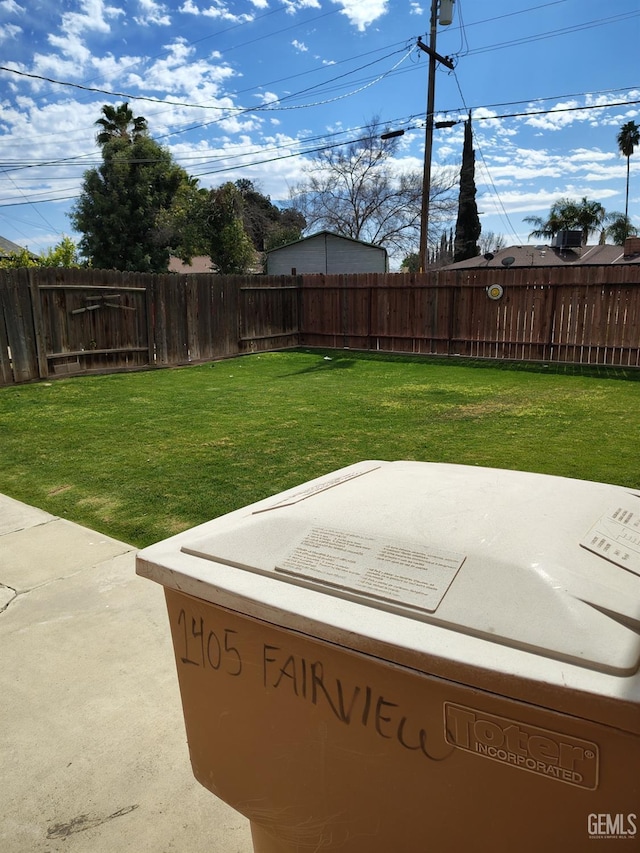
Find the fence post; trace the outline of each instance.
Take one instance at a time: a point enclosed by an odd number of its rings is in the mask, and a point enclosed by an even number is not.
[[[27,273],[30,291],[35,343],[39,377],[41,379],[45,379],[49,377],[48,364],[46,353],[46,342],[44,339],[40,293],[36,275],[34,268],[28,268]]]
[[[155,312],[156,310],[156,285],[157,275],[155,274],[150,279],[146,279],[145,288],[146,323],[147,331],[148,359],[149,365],[155,366],[156,358],[155,330],[156,324]]]

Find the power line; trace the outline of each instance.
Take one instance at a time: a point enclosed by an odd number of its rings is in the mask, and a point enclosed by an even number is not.
[[[263,152],[286,150],[285,154],[235,165],[226,165],[219,168],[203,171],[199,171],[192,177],[201,177],[233,171],[239,168],[249,168],[296,157],[301,157],[361,141],[362,139],[351,139],[329,144],[325,144],[297,151],[290,151],[291,146],[303,145],[309,142],[324,139],[328,139],[335,135],[341,135],[354,131],[352,127],[349,131],[341,131],[336,134],[315,137],[263,150]],[[640,103],[639,99],[586,106],[581,106],[509,113],[496,116],[474,116],[474,122],[502,120],[508,118],[526,117],[564,112],[575,112],[585,110],[607,109],[613,107]],[[231,155],[227,153],[208,158],[210,162],[228,163],[231,159],[239,159],[251,156],[251,152],[239,152]],[[418,117],[414,115],[386,123],[391,126],[415,121]],[[78,196],[65,196],[38,200],[39,204],[50,201],[54,202],[73,198]],[[466,106],[452,110],[440,110],[444,114],[450,114],[454,112],[463,112],[468,113],[469,108]],[[188,158],[179,158],[176,162],[183,162],[187,159],[203,160],[207,155],[192,155]],[[405,131],[420,129],[421,124],[406,124]],[[481,150],[480,153],[484,165],[491,182],[491,176]],[[49,162],[36,167],[42,168],[56,165]],[[12,206],[10,202],[5,203],[3,199],[0,207]],[[471,111],[479,109],[483,107],[472,107]],[[17,166],[10,166],[5,172],[12,168],[20,168]],[[495,194],[499,201],[499,196],[494,186]],[[461,99],[464,105],[464,98],[460,90]],[[29,164],[32,169],[36,164]],[[17,205],[22,202],[13,202]],[[103,161],[99,160],[98,165]],[[513,226],[509,224],[513,231]]]
[[[202,177],[231,172],[238,169],[246,169],[266,165],[283,160],[306,156],[366,140],[367,136],[334,143],[321,145],[315,147],[283,154],[230,166],[226,165],[219,168],[196,172],[192,177]],[[516,233],[493,182],[482,151],[478,148],[485,170],[506,220],[512,233]],[[71,196],[57,196],[50,198],[38,199],[35,203],[40,204],[72,200],[80,196],[76,194]],[[24,205],[34,203],[29,201],[20,202],[0,200],[0,208]],[[478,116],[473,121],[493,120],[505,117],[530,115],[532,113],[521,113],[508,116],[486,117]],[[226,162],[230,159],[249,156],[248,152],[234,155],[220,155],[218,159],[222,162]],[[612,104],[592,106],[588,109],[598,109],[607,108]],[[409,131],[419,129],[420,125],[409,125],[405,130]],[[555,110],[546,110],[534,114],[551,113]],[[639,101],[620,103],[640,103]],[[569,108],[573,109],[584,109],[582,108]]]
[[[214,105],[180,101],[171,101],[150,96],[122,92],[65,81],[0,65],[0,70],[26,78],[38,80],[53,84],[125,99],[129,101],[139,100],[166,106],[186,107],[195,109],[224,111],[231,115],[237,112],[257,111],[266,107],[222,107]],[[640,10],[605,18],[601,18],[564,28],[524,37],[469,50],[464,53],[467,57],[494,50],[502,49],[571,33],[603,25],[619,22],[640,16]],[[332,11],[315,17],[311,21],[336,13]],[[294,97],[294,95],[288,95],[278,99],[275,103]],[[262,36],[249,42],[243,43],[242,47],[267,36]],[[552,3],[532,8],[533,9],[541,8]],[[284,29],[290,29],[297,25],[293,25]],[[565,2],[565,0],[556,0],[556,2]],[[260,84],[259,88],[269,84]],[[315,88],[319,88],[323,84],[318,84]],[[508,13],[512,15],[520,13]]]
[[[640,16],[640,10],[628,13],[594,20],[571,26],[524,37],[469,50],[465,55],[468,56],[473,56],[488,52],[517,46],[560,36],[564,36],[572,33],[605,25],[619,22]]]

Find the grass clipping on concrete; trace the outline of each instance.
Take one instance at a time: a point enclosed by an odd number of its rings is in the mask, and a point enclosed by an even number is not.
[[[82,377],[0,388],[1,493],[140,547],[355,461],[408,459],[526,470],[640,488],[640,383],[621,371],[586,376],[586,371],[472,362],[467,363],[331,351],[293,351],[262,354],[178,369]]]

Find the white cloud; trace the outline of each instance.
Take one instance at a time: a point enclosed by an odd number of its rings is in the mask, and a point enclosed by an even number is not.
[[[201,9],[191,0],[186,0],[180,8],[179,11],[185,14],[189,14],[197,16],[200,15],[232,22],[244,23],[252,21],[254,17],[253,15],[244,13],[240,15],[231,12],[225,4],[217,0],[211,5]]]
[[[108,20],[124,15],[124,10],[105,5],[103,0],[82,0],[79,4],[82,11],[78,12],[64,12],[61,19],[60,31],[79,35],[88,31],[107,33],[111,32]]]
[[[387,0],[331,0],[336,4],[342,6],[342,12],[359,31],[363,31],[372,23],[387,13]]]
[[[272,92],[267,91],[262,93],[257,93],[253,96],[260,100],[263,105],[267,105],[279,101],[279,96]]]
[[[0,3],[0,7],[9,14],[24,14],[26,10],[21,6],[14,0],[3,0]]]
[[[480,192],[484,191],[479,205],[489,213],[500,213],[500,208],[493,189],[499,187],[500,201],[509,212],[536,213],[547,213],[552,203],[561,197],[576,198],[587,197],[605,204],[608,199],[618,199],[622,192],[625,171],[624,164],[611,152],[581,147],[562,151],[550,149],[533,149],[502,144],[499,148],[486,149],[482,162],[476,161],[476,184]]]
[[[155,25],[162,26],[169,26],[171,23],[171,19],[167,12],[167,6],[154,0],[138,0],[140,11],[138,15],[134,16],[134,21],[141,26]]]
[[[22,33],[23,29],[19,26],[11,24],[5,24],[0,33],[0,43],[7,41],[11,39],[14,39]]]
[[[579,148],[570,152],[570,157],[573,162],[585,161],[591,163],[595,161],[605,161],[614,159],[615,156],[613,152],[603,152],[599,149],[590,149]]]
[[[202,143],[196,146],[189,143],[171,147],[173,156],[199,178],[201,185],[214,187],[225,181],[233,181],[239,178],[249,178],[266,194],[275,199],[287,199],[288,187],[298,182],[300,175],[300,164],[296,157],[287,156],[299,150],[299,140],[283,133],[276,133],[257,141],[247,133],[234,140],[226,139],[218,140],[218,144]]]
[[[103,56],[92,55],[90,63],[92,68],[99,74],[101,80],[107,85],[122,79],[124,74],[144,61],[141,57],[123,55],[116,58],[113,54],[109,53]]]
[[[480,131],[485,132],[489,129],[493,130],[500,136],[507,136],[515,134],[517,131],[509,127],[505,121],[500,119],[497,112],[483,107],[479,107],[474,110],[472,114],[472,120],[479,123],[472,125],[476,133]]]
[[[437,152],[438,160],[445,161],[450,159],[454,157],[460,160],[461,156],[461,149],[453,146],[449,144],[442,144],[437,147]]]
[[[194,59],[195,48],[183,39],[177,39],[173,42],[163,46],[166,55],[156,59],[139,72],[129,74],[126,79],[127,86],[139,88],[143,91],[153,90],[173,94],[177,94],[195,103],[215,102],[220,94],[220,84],[236,74],[231,66],[223,62],[217,62],[219,54],[214,52],[209,59]],[[233,106],[231,99],[226,99],[224,105],[227,109]]]
[[[95,152],[95,122],[100,109],[97,103],[79,103],[68,100],[42,106],[32,98],[18,97],[13,106],[5,105],[0,106],[0,123],[6,134],[2,155],[10,159],[23,160],[27,151],[29,160],[47,162],[64,159],[55,169],[47,165],[41,168],[35,167],[15,173],[12,182],[6,184],[5,191],[20,201],[27,196],[34,200],[39,194],[48,197],[72,196],[77,194],[80,188],[83,173]]]
[[[68,59],[56,54],[45,54],[35,53],[31,69],[35,73],[45,76],[49,75],[59,80],[72,80],[82,75],[84,70],[83,62],[89,59],[90,54],[81,42],[74,39],[74,41],[65,43],[68,50],[63,50],[68,56]],[[30,83],[35,92],[41,90],[45,85],[39,81],[33,79]],[[74,55],[73,48],[74,43],[77,47]]]
[[[308,51],[308,47],[302,42],[301,42],[296,39],[294,39],[291,43],[294,48],[299,52],[306,52]]]
[[[102,0],[80,0],[81,12],[66,12],[62,14],[58,34],[52,32],[48,37],[48,42],[66,57],[71,60],[71,69],[64,72],[72,77],[78,77],[82,72],[82,66],[90,59],[91,54],[84,41],[84,33],[95,32],[106,34],[110,32],[109,19],[114,19],[124,14],[123,10],[110,6],[105,6]],[[40,53],[40,62],[37,67],[47,67],[58,66],[58,70],[62,70],[65,66],[63,62],[52,57],[45,57]]]
[[[557,131],[562,130],[577,122],[598,122],[601,118],[599,109],[575,109],[582,106],[576,99],[564,102],[559,102],[547,112],[539,115],[533,115],[524,119],[524,123],[532,127],[549,131]],[[529,109],[533,112],[540,109],[540,105],[530,105]]]
[[[82,67],[91,59],[91,52],[87,47],[82,39],[76,34],[70,33],[64,36],[50,35],[48,40],[51,45],[59,49],[62,54],[67,56],[72,60],[72,64],[77,64]],[[76,76],[82,68],[77,68],[73,76]],[[51,61],[55,61],[54,57],[50,57]]]
[[[417,2],[410,2],[410,15],[423,15],[424,11],[423,7]]]
[[[317,9],[321,8],[319,0],[284,0],[284,5],[288,14],[294,14],[299,10],[305,8],[312,8]]]

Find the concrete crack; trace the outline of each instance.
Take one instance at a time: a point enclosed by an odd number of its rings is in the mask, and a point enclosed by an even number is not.
[[[11,587],[7,586],[3,584],[0,584],[0,613],[2,613],[17,596],[17,591]]]

